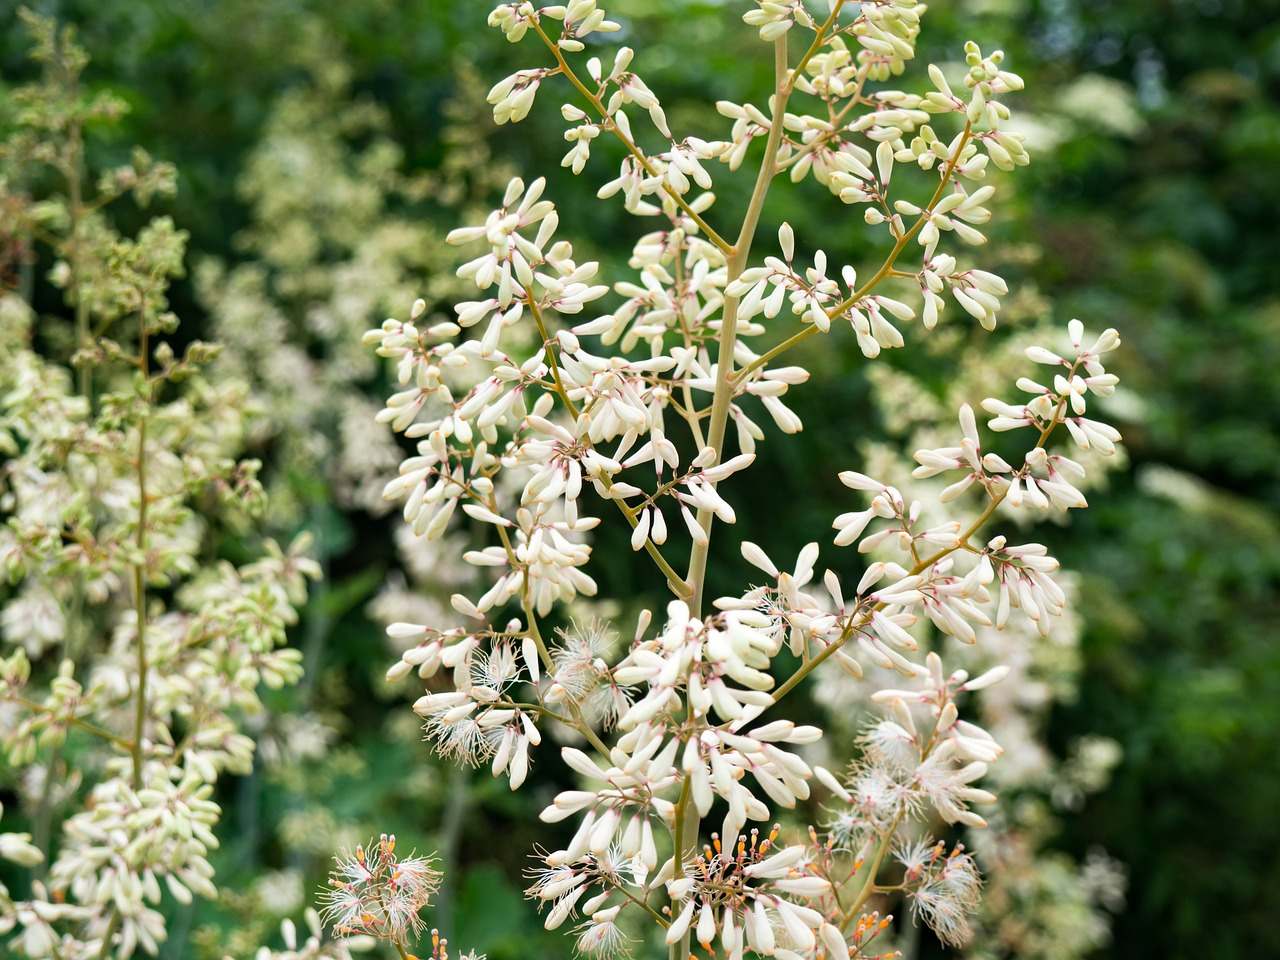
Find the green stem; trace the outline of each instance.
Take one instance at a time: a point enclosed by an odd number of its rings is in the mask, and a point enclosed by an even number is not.
[[[11,694],[11,699],[22,707],[36,713],[45,713],[53,717],[56,723],[63,723],[67,725],[84,731],[111,743],[127,751],[132,750],[132,742],[103,728],[74,717],[57,718],[55,711],[39,703],[21,695]]]
[[[646,902],[636,897],[619,882],[611,877],[604,877],[615,889],[650,915],[661,927],[666,928],[670,926],[670,921],[665,918]]]
[[[866,82],[871,60],[859,69],[855,90],[849,95],[849,102],[837,112],[831,110],[829,105],[830,124],[829,130],[825,135],[817,137],[807,143],[797,145],[792,140],[793,150],[789,156],[778,164],[779,170],[788,169],[811,153],[826,146],[838,137],[846,117],[858,105],[874,105],[875,101],[862,97],[861,92]]]
[[[554,383],[554,391],[566,408],[576,421],[580,413],[568,394],[562,378],[550,335],[541,310],[531,294],[525,302],[529,307],[543,341],[545,355]]]
[[[878,847],[874,859],[869,867],[865,882],[848,908],[841,916],[839,925],[842,932],[855,917],[859,915],[862,907],[875,891],[875,880],[881,865],[891,845],[896,832],[904,817],[904,813],[900,811],[884,834]]]
[[[77,350],[87,347],[89,339],[89,312],[81,286],[83,270],[82,263],[81,226],[85,212],[82,184],[84,156],[81,122],[76,118],[69,126],[64,172],[68,185],[70,227],[69,238],[63,245],[70,269],[74,302]],[[46,766],[46,775],[34,826],[34,842],[47,856],[34,869],[34,876],[41,881],[45,880],[51,857],[51,837],[53,813],[51,803],[54,768],[60,758],[60,748],[55,748]],[[73,584],[70,616],[63,644],[63,659],[75,661],[79,651],[79,640],[86,631],[83,613],[86,593],[84,579],[78,576]],[[92,385],[91,366],[81,363],[76,372],[78,394],[87,400],[92,410]],[[112,734],[102,731],[109,740],[118,740]],[[73,720],[71,725],[92,726]],[[74,84],[74,78],[67,74],[67,82]]]
[[[548,649],[540,632],[528,587],[527,571],[522,586],[521,597],[522,605],[528,625],[529,633],[539,652],[539,656],[548,671],[552,669],[553,663]],[[572,721],[569,726],[579,732],[607,761],[610,757],[610,752],[608,748],[585,720],[576,704],[566,700],[565,704],[571,713]]]
[[[844,4],[844,0],[837,0],[828,18],[816,32],[813,41],[793,70],[788,67],[788,50],[786,34],[774,41],[775,90],[772,100],[772,117],[762,160],[741,229],[728,263],[727,284],[734,282],[745,269],[769,187],[778,171],[778,153],[784,130],[787,102],[795,87],[795,81],[811,58],[824,46]],[[719,463],[723,453],[725,434],[732,400],[742,376],[734,378],[732,369],[737,337],[737,314],[740,298],[726,296],[722,313],[715,388],[707,433],[707,444],[716,451],[715,463]],[[706,535],[703,544],[695,543],[690,551],[689,574],[684,580],[692,589],[689,605],[692,616],[700,618],[704,600],[704,584],[714,512],[704,509],[698,511],[697,520]]]
[[[526,302],[534,318],[544,345],[544,351],[554,384],[554,392],[576,421],[580,413],[565,387],[546,324],[542,313],[531,297]],[[665,576],[669,587],[678,598],[689,596],[689,589],[680,575],[663,555],[658,547],[650,538],[645,537],[643,548]],[[613,500],[633,530],[638,524],[638,520],[633,511],[620,499]],[[598,479],[607,491],[612,487],[612,479],[602,474]]]
[[[700,819],[692,803],[691,781],[686,775],[675,809],[672,826],[674,877],[678,879],[685,876],[684,865],[686,858],[692,858],[695,853]],[[672,944],[669,951],[669,960],[689,960],[691,954],[692,930],[690,925],[678,942]]]
[[[789,94],[786,35],[774,42],[775,66],[775,93],[773,99],[773,116],[756,182],[738,238],[729,261],[727,282],[731,283],[739,277],[745,268],[769,186],[775,174],[778,149],[783,132],[786,102]],[[717,372],[706,442],[716,453],[714,463],[720,463],[733,392],[731,376],[737,336],[738,297],[726,296],[722,314],[717,361]],[[688,603],[693,618],[701,617],[707,559],[714,512],[701,508],[696,519],[706,535],[703,543],[694,543],[690,551],[689,573],[685,580],[693,589]]]
[[[777,171],[778,152],[784,128],[786,104],[794,85],[795,76],[826,42],[826,34],[843,5],[843,0],[837,0],[827,21],[818,32],[793,74],[788,70],[788,51],[786,35],[774,41],[775,91],[772,104],[773,114],[760,167],[738,238],[730,252],[726,283],[733,283],[745,269],[769,187]],[[717,374],[706,438],[707,443],[715,452],[713,463],[721,462],[734,385],[731,378],[736,344],[739,298],[726,296],[722,310],[717,359]],[[701,619],[704,600],[706,571],[714,512],[703,509],[698,511],[697,522],[704,532],[703,542],[695,542],[690,550],[689,573],[683,582],[692,590],[687,603],[692,617]],[[682,875],[682,859],[695,851],[701,819],[691,804],[691,785],[686,778],[677,807],[673,830],[677,876]],[[689,960],[691,952],[691,931],[687,931],[680,941],[671,946],[670,960]]]
[[[64,248],[67,252],[75,301],[76,350],[86,349],[89,342],[89,312],[82,288],[82,261],[81,226],[83,221],[84,207],[82,184],[83,168],[83,141],[80,121],[70,123],[64,172],[68,183],[70,227],[69,241]],[[91,370],[88,364],[81,364],[77,371],[78,393],[92,404],[92,391]]]
[[[103,934],[102,943],[98,955],[98,960],[104,960],[108,957],[111,947],[112,941],[119,926],[121,918],[120,906],[116,905],[112,907],[112,911],[107,927]]]
[[[145,406],[138,424],[137,460],[139,505],[135,547],[137,558],[133,565],[138,680],[132,751],[134,789],[142,787],[144,754],[143,743],[147,710],[147,683],[148,661],[146,648],[147,636],[146,584],[147,568],[147,508],[148,504],[146,442],[151,387],[148,375],[148,334],[145,317],[141,317],[139,362],[147,395],[144,399]]]
[[[913,575],[930,567],[960,547],[967,546],[972,538],[995,512],[1007,495],[1010,488],[1007,488],[997,496],[993,497],[983,512],[959,538],[957,547],[945,549],[921,561],[912,571]],[[1034,448],[1040,448],[1045,445],[1056,426],[1063,421],[1067,401],[1064,397],[1059,402],[1050,420],[1042,429]],[[1076,373],[1074,365],[1068,375],[1068,379]]]
[[[691,803],[691,783],[688,777],[684,777],[680,795],[675,806],[672,825],[672,835],[675,852],[674,877],[679,878],[684,876],[684,862],[687,857],[691,857],[696,851],[691,843],[686,843],[686,826],[688,810]]]
[[[32,844],[43,853],[44,857],[32,867],[32,877],[42,883],[46,881],[52,856],[51,836],[53,813],[52,793],[55,779],[54,772],[61,762],[61,752],[62,744],[58,744],[51,750],[49,759],[45,765],[45,777],[32,826]]]
[[[875,882],[879,869],[906,814],[905,806],[900,808],[894,819],[882,837],[874,859],[868,870],[867,876],[858,894],[845,912],[841,913],[840,926],[842,932],[855,917],[859,915],[865,903],[878,889]],[[938,742],[940,713],[935,721],[928,741],[921,750],[921,762],[927,761]]]

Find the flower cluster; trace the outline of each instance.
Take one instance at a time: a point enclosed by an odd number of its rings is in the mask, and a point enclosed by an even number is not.
[[[1118,433],[1085,415],[1087,394],[1107,397],[1116,384],[1099,359],[1120,342],[1113,330],[1087,345],[1079,322],[1067,328],[1073,351],[1031,350],[1030,360],[1062,367],[1049,385],[1017,381],[1033,398],[1021,406],[986,400],[990,431],[1035,428],[1017,462],[986,449],[972,407],[960,407],[960,445],[919,451],[917,480],[958,468],[967,472],[927,506],[864,471],[838,475],[862,500],[834,518],[835,546],[866,556],[856,586],[820,567],[816,540],[786,570],[751,540],[738,549],[765,579],[724,597],[707,596],[706,571],[716,525],[738,522],[726,481],[752,464],[763,430],[759,410],[784,434],[804,426],[784,398],[809,372],[775,361],[802,340],[848,331],[867,360],[906,345],[911,320],[931,331],[950,302],[989,331],[1009,290],[1001,277],[956,258],[982,242],[997,188],[975,182],[1028,161],[1002,98],[1023,82],[971,43],[961,84],[930,68],[933,90],[922,96],[883,87],[911,61],[924,7],[911,0],[831,6],[820,20],[801,2],[761,1],[744,19],[779,51],[775,93],[766,105],[719,103],[732,128],[723,141],[673,133],[630,48],[574,66],[587,33],[617,29],[590,0],[564,7],[501,4],[489,19],[513,42],[537,38],[550,60],[500,81],[489,94],[497,123],[522,121],[549,80],[566,75],[582,99],[559,110],[569,126],[564,166],[585,175],[600,137],[617,138],[626,156],[597,192],[662,225],[636,242],[627,280],[598,284],[599,263],[577,263],[542,181],[513,180],[485,222],[451,232],[449,243],[484,245],[456,273],[481,293],[456,304],[456,321],[423,322],[427,301],[365,335],[400,381],[379,418],[418,444],[386,488],[415,534],[437,542],[468,521],[474,541],[462,557],[488,580],[450,598],[465,628],[397,621],[387,631],[404,649],[388,679],[450,671],[413,705],[437,751],[523,783],[547,725],[569,728],[561,758],[582,782],[557,794],[541,819],[576,821],[566,847],[541,854],[528,891],[554,930],[580,912],[577,950],[607,956],[627,952],[632,919],[657,922],[676,958],[688,958],[691,940],[736,959],[747,951],[789,959],[859,953],[888,926],[869,899],[893,888],[949,943],[963,939],[980,881],[972,857],[905,842],[912,821],[985,826],[975,808],[996,798],[975,784],[1003,752],[992,733],[960,716],[958,701],[1007,677],[1009,668],[945,670],[937,637],[974,645],[981,633],[1029,622],[1045,634],[1068,600],[1045,547],[981,531],[989,519],[1028,507],[1083,507],[1083,465],[1055,451],[1059,426],[1092,451],[1113,452]],[[820,248],[799,260],[793,227],[778,225],[777,255],[751,256],[765,193],[784,174],[794,182],[811,175],[888,237],[890,253],[875,270],[831,266]],[[629,528],[631,548],[649,555],[673,595],[660,622],[646,609],[621,651],[599,626],[549,636],[550,617],[597,592],[589,533],[616,509]],[[874,695],[886,713],[846,749],[857,756],[843,777],[812,761],[824,730],[778,716],[778,703],[831,659],[846,677],[861,678],[865,661],[908,681]],[[758,140],[765,146],[750,211],[732,243],[714,224],[713,170],[740,168]],[[783,846],[750,827],[810,799],[818,788],[835,808],[826,836]],[[908,877],[892,888],[876,879],[897,849]],[[937,182],[923,191],[894,168],[909,163]],[[787,36],[809,33],[800,62],[787,63]],[[714,816],[721,828],[705,843],[701,826]],[[673,557],[681,540],[689,551],[684,572]]]
[[[773,851],[778,832],[776,825],[767,837],[761,839],[757,830],[725,848],[715,833],[699,858],[687,866],[686,876],[667,885],[674,902],[683,905],[667,932],[668,943],[678,940],[692,926],[697,941],[709,952],[717,939],[726,957],[740,958],[746,949],[765,956],[812,953],[816,948],[837,954],[846,950],[842,933],[821,912],[799,901],[816,898],[830,889],[829,881],[805,871],[806,849],[798,845]]]
[[[833,822],[831,833],[840,846],[862,855],[905,817],[917,817],[928,808],[945,822],[981,827],[987,824],[969,805],[993,803],[996,798],[990,792],[971,786],[1003,752],[990,733],[972,723],[959,719],[955,696],[960,691],[979,690],[1002,680],[1009,670],[1000,666],[972,680],[963,669],[943,678],[940,657],[929,654],[927,679],[920,691],[882,689],[872,699],[889,707],[889,716],[867,727],[860,739],[863,749],[844,783],[830,784],[836,795],[848,805]],[[927,704],[932,716],[932,725],[921,729],[909,710],[910,704]]]
[[[932,844],[926,839],[899,851],[896,857],[905,869],[904,883],[908,888],[913,908],[938,935],[943,942],[951,946],[960,946],[969,940],[971,933],[968,916],[977,902],[981,879],[974,861],[959,844],[948,854],[943,843]]]

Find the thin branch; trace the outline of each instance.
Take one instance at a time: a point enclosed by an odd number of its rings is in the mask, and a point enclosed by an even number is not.
[[[872,861],[869,866],[865,882],[846,911],[842,912],[838,926],[842,932],[854,918],[860,914],[862,907],[875,891],[875,880],[882,862],[890,847],[897,830],[903,820],[904,812],[900,811],[883,836]]]
[[[57,723],[62,723],[83,731],[113,744],[129,752],[132,748],[132,741],[117,735],[103,728],[75,717],[58,717],[54,710],[19,694],[10,694],[11,699],[16,703],[32,712],[48,714]]]
[[[526,301],[533,316],[543,342],[545,355],[554,383],[554,392],[576,421],[580,413],[569,395],[563,381],[553,346],[553,340],[550,335],[541,310],[530,293]]]
[[[528,588],[528,579],[526,575],[522,584],[522,607],[526,617],[529,634],[533,640],[547,669],[551,670],[553,664],[549,651],[541,634]],[[565,701],[573,720],[568,725],[577,731],[606,759],[610,759],[610,751],[582,716],[577,706],[569,701]]]
[[[530,297],[527,301],[543,340],[545,353],[554,383],[554,392],[575,420],[581,415],[565,387],[552,345],[553,341],[550,336],[541,311]],[[669,587],[677,597],[683,598],[690,595],[690,589],[681,576],[662,554],[659,547],[647,536],[644,541],[643,548],[665,576]],[[639,520],[623,500],[610,498],[622,512],[632,529],[638,525]],[[602,474],[598,479],[607,491],[612,488],[612,479]]]
[[[662,927],[667,929],[671,923],[646,902],[636,897],[621,883],[612,877],[606,876],[601,878],[608,882],[619,892],[646,912]]]

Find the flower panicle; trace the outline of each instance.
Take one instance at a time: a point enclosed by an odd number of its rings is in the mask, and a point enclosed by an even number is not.
[[[577,820],[566,848],[542,854],[526,891],[550,929],[573,928],[578,952],[613,958],[629,950],[621,911],[646,912],[666,927],[667,944],[689,939],[725,955],[843,956],[863,949],[890,921],[861,911],[886,854],[915,819],[984,828],[976,808],[997,798],[975,785],[1004,751],[987,730],[960,718],[956,699],[1005,679],[1010,667],[944,673],[934,631],[972,646],[1025,619],[1045,635],[1068,601],[1045,546],[976,534],[996,510],[1083,508],[1083,466],[1045,444],[1057,425],[1083,449],[1111,453],[1119,434],[1083,414],[1116,386],[1100,358],[1119,343],[1113,330],[1088,339],[1077,321],[1068,328],[1072,351],[1030,350],[1028,359],[1053,368],[1043,384],[1018,380],[1029,401],[961,406],[957,445],[917,452],[918,470],[886,481],[848,470],[839,479],[871,502],[835,518],[835,545],[870,555],[855,590],[818,566],[819,544],[808,542],[790,566],[743,539],[741,556],[760,572],[745,590],[704,603],[705,558],[714,525],[737,523],[729,477],[750,465],[768,420],[784,434],[804,428],[786,394],[808,382],[809,371],[774,360],[810,335],[846,336],[868,361],[905,346],[911,321],[933,331],[948,308],[990,331],[1010,290],[1002,277],[960,261],[965,247],[984,245],[998,187],[983,183],[989,163],[1005,171],[1029,162],[1002,98],[1023,88],[1001,54],[966,45],[964,78],[931,67],[929,94],[877,89],[913,60],[923,5],[914,0],[835,4],[819,20],[803,0],[762,0],[743,19],[769,42],[796,30],[817,36],[803,61],[781,71],[769,105],[717,103],[731,127],[723,141],[672,133],[658,96],[639,75],[629,46],[602,58],[584,53],[589,34],[619,29],[592,0],[562,4],[500,3],[489,20],[513,43],[527,38],[553,59],[501,79],[487,95],[499,125],[527,118],[537,94],[568,80],[577,102],[560,106],[569,148],[560,165],[588,173],[594,143],[617,136],[625,152],[596,193],[657,224],[635,244],[625,280],[600,283],[601,263],[576,261],[544,179],[512,179],[499,206],[445,240],[471,251],[455,272],[475,297],[455,304],[456,320],[418,328],[424,301],[365,336],[395,366],[400,385],[378,417],[417,446],[383,496],[403,502],[404,520],[419,541],[448,541],[451,527],[470,522],[474,544],[461,558],[476,569],[449,601],[466,628],[392,622],[387,635],[403,651],[388,679],[452,671],[452,686],[436,683],[413,704],[438,752],[522,784],[541,730],[558,723],[574,731],[560,758],[583,781],[560,790],[539,815],[546,824]],[[737,170],[757,137],[770,144],[765,168],[797,182],[811,176],[890,238],[893,253],[875,270],[833,263],[784,222],[759,265],[736,252],[711,226],[715,169]],[[595,505],[624,514],[631,550],[651,555],[672,589],[664,623],[645,610],[630,645],[616,650],[608,627],[578,623],[551,636],[554,613],[598,592],[590,574]],[[872,696],[887,714],[849,745],[863,758],[842,778],[810,763],[802,748],[826,736],[820,727],[759,718],[826,660],[861,681],[864,661],[910,681]],[[970,856],[929,846],[905,852],[912,906],[949,944],[962,942],[980,881]],[[807,800],[818,785],[841,801],[826,839],[810,848],[743,831]],[[368,927],[392,923],[388,910],[368,911],[356,876],[335,889],[333,913]],[[862,899],[843,902],[827,856],[872,863]],[[1029,452],[1012,463],[982,446],[986,432],[1027,428]],[[919,482],[954,469],[962,477],[928,501],[912,499]],[[687,531],[692,553],[687,576],[670,565],[671,543]],[[712,809],[724,817],[719,835],[697,855]],[[648,898],[664,885],[671,902],[659,917]],[[660,137],[632,135],[646,114]],[[764,175],[752,206],[763,208]]]

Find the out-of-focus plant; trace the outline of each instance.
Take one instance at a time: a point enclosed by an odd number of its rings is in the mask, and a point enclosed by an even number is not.
[[[4,654],[0,662],[0,741],[6,760],[3,787],[16,791],[21,804],[7,809],[2,843],[0,857],[30,868],[26,876],[9,873],[0,889],[0,931],[6,955],[72,960],[154,953],[167,935],[166,911],[218,893],[210,863],[221,812],[211,797],[220,775],[250,770],[254,748],[245,719],[264,709],[259,690],[298,682],[300,655],[283,643],[316,568],[301,537],[287,549],[254,537],[252,519],[264,509],[256,462],[238,459],[246,431],[243,384],[209,374],[218,347],[197,339],[176,350],[178,319],[168,310],[167,285],[183,268],[185,236],[168,217],[154,217],[131,238],[116,230],[107,208],[127,195],[141,204],[174,191],[175,170],[135,149],[132,163],[95,173],[87,155],[94,131],[119,119],[126,105],[108,92],[91,96],[79,80],[87,59],[70,29],[23,11],[44,78],[14,90],[6,105],[0,157],[0,193],[7,253],[24,269],[31,251],[46,250],[55,258],[47,279],[61,294],[74,319],[35,315],[32,305],[8,287],[0,291],[0,439],[6,458],[0,478],[0,553],[7,582],[0,595]],[[219,559],[220,533],[235,533],[240,563]]]
[[[385,770],[368,771],[368,756],[411,747],[418,735],[401,713],[380,710],[380,700],[355,706],[371,663],[365,637],[344,623],[366,600],[371,617],[384,622],[448,614],[448,594],[476,580],[471,569],[437,563],[435,544],[396,534],[397,550],[360,542],[385,530],[384,474],[395,468],[403,456],[389,428],[372,423],[379,406],[364,389],[377,373],[377,359],[360,341],[369,322],[410,297],[445,238],[432,224],[441,208],[477,215],[504,188],[511,171],[490,153],[474,122],[490,108],[469,82],[442,108],[447,120],[439,135],[451,147],[440,168],[410,177],[400,173],[404,160],[384,111],[370,100],[353,95],[346,53],[320,22],[308,21],[308,50],[294,52],[307,77],[277,100],[238,184],[252,220],[237,241],[245,260],[232,266],[206,259],[196,269],[199,298],[209,308],[213,332],[224,344],[218,369],[248,385],[246,404],[255,411],[249,441],[263,459],[262,480],[271,498],[266,523],[282,530],[304,525],[314,532],[322,576],[302,617],[307,674],[289,714],[277,718],[263,751],[262,787],[267,807],[284,807],[261,831],[284,849],[288,869],[281,882],[299,883],[330,855],[334,841],[352,849],[389,807],[412,802],[419,813],[401,829],[429,829],[440,837],[442,863],[449,864],[458,845],[457,817],[436,815],[442,805],[459,812],[466,793],[456,776],[449,784],[428,766],[407,777]],[[445,270],[427,279],[426,295],[445,303],[464,295],[465,284]],[[364,786],[357,799],[343,786],[354,779]],[[352,571],[351,553],[374,558]],[[396,576],[384,573],[399,551]],[[401,695],[380,685],[378,692],[391,699]],[[397,656],[405,644],[392,641]]]
[[[1081,450],[1113,454],[1118,432],[1086,415],[1090,395],[1109,397],[1117,383],[1100,361],[1120,340],[1112,329],[1093,339],[1073,320],[1060,347],[1027,346],[1026,357],[1051,369],[1046,384],[1018,375],[1025,402],[983,399],[990,432],[1024,431],[1021,447],[980,432],[974,407],[959,403],[959,425],[916,453],[915,481],[948,474],[948,485],[900,491],[887,464],[838,474],[860,499],[834,519],[835,542],[868,558],[854,587],[830,569],[814,584],[819,546],[810,542],[787,570],[751,540],[739,544],[759,581],[713,602],[706,587],[714,524],[738,519],[725,493],[764,437],[758,407],[785,434],[802,427],[782,397],[809,373],[774,362],[805,340],[849,331],[868,361],[906,344],[899,326],[918,317],[929,331],[954,309],[992,330],[1007,286],[996,274],[959,264],[951,243],[982,244],[994,186],[978,185],[991,166],[1010,171],[1028,160],[1002,98],[1023,83],[970,42],[961,75],[930,67],[931,90],[921,96],[888,87],[913,57],[923,6],[909,0],[809,9],[802,2],[762,2],[744,18],[773,49],[776,86],[767,104],[718,103],[734,126],[727,141],[673,134],[658,98],[633,69],[633,50],[578,60],[616,25],[590,0],[565,6],[499,5],[489,19],[512,41],[542,42],[547,65],[516,71],[489,92],[498,124],[526,119],[543,84],[563,76],[578,99],[561,107],[570,148],[562,164],[581,174],[602,140],[622,145],[621,171],[598,191],[660,224],[636,243],[617,309],[601,315],[592,305],[608,293],[595,262],[577,263],[541,181],[512,180],[499,209],[447,239],[488,247],[457,271],[483,292],[457,305],[457,321],[424,320],[426,301],[367,336],[396,365],[400,386],[379,418],[419,443],[388,487],[415,534],[439,541],[462,512],[475,523],[465,561],[493,572],[487,585],[451,598],[466,627],[394,622],[389,636],[412,645],[387,675],[394,682],[415,672],[431,685],[415,706],[438,753],[523,784],[545,734],[573,740],[560,754],[585,785],[558,794],[542,821],[578,820],[565,847],[542,852],[529,891],[553,930],[581,911],[576,949],[606,957],[628,952],[633,935],[663,940],[675,959],[703,951],[785,957],[871,956],[895,937],[882,910],[904,901],[948,945],[967,942],[982,878],[951,827],[984,828],[973,806],[997,799],[974,784],[1003,751],[989,731],[959,717],[958,703],[1012,674],[1011,664],[944,670],[942,636],[970,645],[1014,626],[1045,637],[1069,600],[1044,546],[982,532],[996,516],[1010,523],[1083,507],[1086,465],[1057,451],[1061,426]],[[564,619],[561,610],[598,591],[589,573],[592,502],[621,516],[673,595],[655,634],[646,610],[619,655],[612,626]],[[752,258],[767,191],[784,172],[793,181],[815,178],[882,235],[885,256],[866,270],[834,266],[781,223],[777,255]],[[778,704],[820,669],[854,683],[864,672],[854,655],[900,677],[869,696],[885,712],[839,742],[779,711]],[[712,166],[738,170],[752,153],[762,153],[750,201],[730,230],[713,213]],[[792,844],[767,822],[811,795],[814,778],[828,795],[828,823]],[[381,936],[407,955],[413,926],[331,910],[338,931]],[[998,364],[980,364],[984,384],[1004,378]]]
[[[273,476],[269,486],[277,523],[296,523],[316,501],[347,508],[377,505],[381,484],[371,493],[373,480],[397,455],[388,435],[354,426],[368,421],[356,386],[374,375],[375,366],[360,345],[363,318],[378,314],[409,289],[407,277],[424,269],[423,256],[435,238],[430,228],[408,222],[390,209],[395,202],[424,192],[424,184],[400,176],[400,150],[382,133],[387,120],[372,102],[353,102],[338,51],[327,51],[325,69],[280,97],[239,181],[239,194],[249,207],[253,221],[237,240],[250,261],[228,270],[213,262],[202,263],[197,279],[201,298],[212,312],[214,331],[227,345],[220,362],[252,386],[261,415],[255,423],[257,444],[272,444]],[[370,139],[362,150],[351,146],[359,138]],[[293,371],[287,379],[277,375],[282,367]]]

